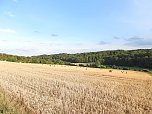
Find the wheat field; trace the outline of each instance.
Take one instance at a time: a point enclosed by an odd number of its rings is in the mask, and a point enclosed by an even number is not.
[[[152,77],[148,74],[143,72],[131,71],[127,71],[113,70],[109,73],[109,69],[102,69],[79,67],[74,66],[54,65],[50,65],[32,64],[20,63],[4,62],[0,61],[0,86],[10,95],[12,100],[15,98],[19,98],[25,106],[29,109],[33,111],[33,114],[152,114]]]

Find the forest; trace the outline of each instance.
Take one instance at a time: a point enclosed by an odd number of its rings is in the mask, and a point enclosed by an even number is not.
[[[107,67],[107,66],[112,68],[129,67],[143,68],[148,69],[152,69],[152,49],[138,49],[136,50],[111,50],[107,51],[91,52],[82,53],[72,54],[63,53],[59,54],[45,55],[47,54],[42,55],[25,57],[26,56],[20,56],[7,54],[1,53],[0,56],[0,60],[7,61],[15,62],[32,63],[51,64],[55,64],[76,65],[72,63],[92,63],[86,66],[91,67]],[[83,66],[83,64],[80,65]]]

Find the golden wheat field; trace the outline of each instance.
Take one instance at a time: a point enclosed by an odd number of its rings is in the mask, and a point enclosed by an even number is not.
[[[3,89],[12,97],[12,100],[17,97],[24,102],[22,103],[36,114],[152,114],[152,77],[148,74],[143,72],[131,71],[112,70],[110,73],[108,69],[100,69],[80,67],[73,66],[55,65],[28,64],[24,63],[18,63],[4,62],[0,61],[0,84]]]

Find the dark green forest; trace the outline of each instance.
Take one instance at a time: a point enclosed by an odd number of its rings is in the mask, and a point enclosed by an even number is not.
[[[0,60],[7,61],[15,62],[32,63],[51,64],[58,64],[75,65],[71,63],[91,63],[91,64],[87,66],[92,67],[103,67],[108,66],[113,68],[123,67],[130,67],[143,68],[152,69],[152,49],[139,49],[137,50],[111,50],[107,51],[91,52],[84,53],[70,54],[65,53],[48,55],[42,55],[26,57],[24,56],[20,56],[5,54],[1,53],[0,56]],[[83,67],[83,64],[82,65]]]

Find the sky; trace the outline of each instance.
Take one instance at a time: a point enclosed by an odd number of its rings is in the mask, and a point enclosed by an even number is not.
[[[68,53],[77,53],[95,51],[111,50],[124,49],[135,49],[152,48],[152,0],[0,0],[0,53],[4,53],[27,56],[45,54]]]

